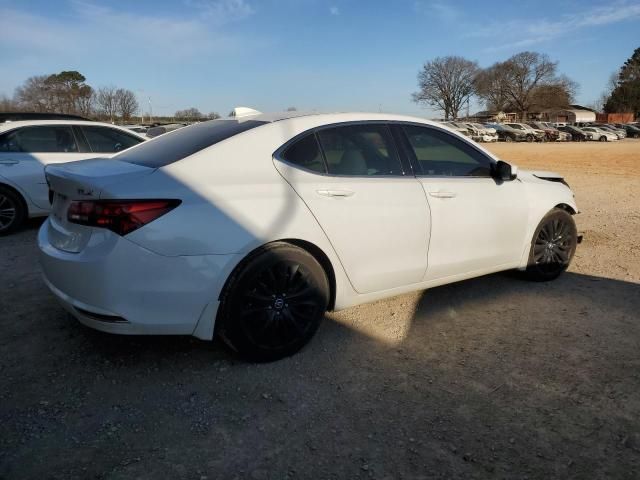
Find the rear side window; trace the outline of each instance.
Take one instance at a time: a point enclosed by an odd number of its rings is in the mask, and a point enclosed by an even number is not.
[[[315,134],[311,133],[297,141],[286,149],[281,157],[288,162],[309,170],[321,173],[326,173],[326,170],[322,155]]]
[[[404,175],[388,126],[379,124],[367,124],[336,127],[320,130],[317,134],[324,153],[329,174],[361,176],[390,175]]]
[[[13,130],[5,134],[0,137],[0,152],[50,153],[73,153],[78,152],[77,142],[70,126],[35,126],[33,127],[24,127]]]
[[[241,121],[235,120],[212,120],[187,127],[165,134],[144,143],[136,148],[117,155],[118,160],[152,168],[159,168],[171,164],[228,138],[256,127],[263,125],[268,122],[252,120]]]
[[[114,153],[124,150],[141,142],[142,140],[115,129],[106,127],[88,126],[82,126],[81,128],[90,146],[92,152],[99,153]]]

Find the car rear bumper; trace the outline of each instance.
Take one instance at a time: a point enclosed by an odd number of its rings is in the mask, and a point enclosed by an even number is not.
[[[123,334],[175,334],[194,335],[200,338],[211,338],[219,294],[229,273],[237,261],[236,255],[164,256],[153,252],[113,233],[109,241],[91,242],[79,253],[69,253],[58,249],[52,245],[49,239],[49,219],[39,230],[38,242],[44,281],[65,308],[83,324],[105,332]]]

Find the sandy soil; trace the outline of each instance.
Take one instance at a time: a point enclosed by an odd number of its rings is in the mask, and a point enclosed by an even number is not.
[[[123,478],[267,479],[300,478],[518,478],[637,479],[640,469],[640,140],[606,144],[498,144],[488,148],[523,168],[551,169],[566,174],[582,211],[576,221],[586,236],[568,273],[553,283],[532,284],[506,272],[329,314],[313,342],[295,357],[267,365],[245,364],[234,359],[217,341],[212,344],[187,338],[130,338],[105,335],[82,327],[65,315],[41,282],[34,243],[39,221],[16,235],[0,239],[0,478]]]

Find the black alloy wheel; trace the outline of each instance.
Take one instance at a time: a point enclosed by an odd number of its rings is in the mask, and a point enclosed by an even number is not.
[[[564,210],[557,208],[551,211],[542,219],[533,236],[528,265],[526,272],[530,279],[538,281],[545,281],[555,279],[568,268],[575,253],[577,242],[577,229],[572,216]]]
[[[264,247],[244,262],[231,277],[222,299],[220,335],[234,350],[247,359],[257,361],[272,361],[288,356],[298,351],[313,337],[327,309],[329,298],[329,283],[323,268],[311,254],[292,245],[278,242]]]
[[[10,189],[0,186],[0,236],[13,232],[23,221],[26,215],[26,210],[19,196]]]

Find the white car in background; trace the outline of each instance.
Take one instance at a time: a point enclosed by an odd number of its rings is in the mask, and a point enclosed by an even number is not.
[[[0,124],[0,236],[16,230],[27,217],[47,216],[50,207],[49,194],[43,170],[46,165],[98,157],[108,156],[142,142],[145,138],[141,135],[110,124],[87,121],[71,120],[32,120],[28,121],[13,121]]]
[[[573,193],[559,174],[518,170],[467,138],[437,123],[413,117],[374,113],[307,114],[289,112],[271,115],[255,112],[229,119],[207,121],[170,132],[105,160],[94,160],[47,166],[46,175],[54,196],[52,213],[39,231],[40,260],[46,284],[67,310],[86,325],[107,332],[123,334],[181,334],[211,340],[216,333],[245,358],[270,361],[294,353],[311,339],[327,309],[334,310],[503,270],[520,269],[532,280],[553,280],[569,266],[579,240],[573,216],[577,211]]]
[[[599,141],[603,142],[610,141],[617,141],[618,137],[615,133],[601,129],[597,127],[583,127],[580,129],[584,132],[591,133],[593,141]]]
[[[482,125],[482,124],[470,122],[466,122],[465,125],[474,132],[474,136],[477,141],[485,142],[489,143],[498,141],[498,137],[496,129]]]

